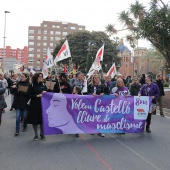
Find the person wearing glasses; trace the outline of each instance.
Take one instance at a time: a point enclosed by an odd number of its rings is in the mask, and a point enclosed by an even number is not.
[[[42,122],[42,111],[41,98],[43,94],[47,92],[47,88],[45,84],[43,82],[43,74],[41,73],[35,73],[33,76],[32,80],[32,84],[30,85],[28,89],[28,93],[30,98],[30,103],[28,111],[27,123],[33,125],[34,133],[35,133],[35,137],[32,139],[35,141],[39,140],[38,139],[38,130],[37,126],[40,125],[40,138],[43,140],[45,140],[45,137],[43,133]]]

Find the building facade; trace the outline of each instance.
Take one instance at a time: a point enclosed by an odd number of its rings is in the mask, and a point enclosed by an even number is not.
[[[71,33],[76,32],[83,31],[85,30],[85,26],[79,25],[74,23],[70,23],[55,21],[54,22],[50,21],[43,21],[40,26],[29,26],[28,31],[28,68],[32,69],[41,70],[43,66],[43,61],[47,53],[47,49],[49,48],[52,53],[55,48],[56,44],[59,43],[60,40],[65,39],[66,36]]]
[[[18,64],[22,64],[26,65],[28,62],[28,48],[26,45],[23,49],[17,48],[18,49],[13,49],[9,46],[6,46],[5,51],[4,53],[4,48],[0,48],[0,61],[1,59],[0,64],[0,69],[2,69],[3,61],[4,55],[5,57],[6,58],[11,58],[16,59]]]

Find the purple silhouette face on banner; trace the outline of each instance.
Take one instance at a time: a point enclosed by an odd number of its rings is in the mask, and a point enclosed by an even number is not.
[[[54,93],[52,99],[50,101],[50,105],[46,112],[48,116],[48,126],[50,127],[54,127],[60,129],[65,133],[71,129],[72,129],[77,133],[83,133],[85,132],[81,131],[74,121],[72,117],[69,113],[67,109],[67,100],[64,94],[60,93]]]
[[[55,93],[54,94],[50,102],[50,105],[46,112],[48,116],[48,123],[49,127],[58,127],[66,125],[69,121],[71,117],[66,108],[67,108],[67,102],[66,98],[63,94],[59,94]],[[60,96],[60,98],[57,97]]]

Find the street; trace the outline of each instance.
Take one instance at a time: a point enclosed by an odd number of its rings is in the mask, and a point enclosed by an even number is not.
[[[97,135],[89,135],[91,134],[81,135],[78,139],[73,135],[56,135],[46,136],[46,141],[33,141],[34,134],[32,126],[28,124],[28,129],[26,132],[22,132],[22,127],[18,137],[14,137],[15,129],[15,111],[9,111],[10,105],[10,96],[7,96],[6,99],[8,106],[2,116],[2,124],[0,127],[0,170],[170,170],[170,117],[161,117],[158,115],[152,115],[151,135],[145,132],[141,134],[108,134],[103,138]]]

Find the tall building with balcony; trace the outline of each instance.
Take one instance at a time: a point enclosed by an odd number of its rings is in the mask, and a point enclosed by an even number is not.
[[[29,26],[28,31],[28,68],[32,69],[41,70],[43,66],[43,61],[46,55],[48,47],[52,53],[56,45],[61,39],[65,39],[66,36],[71,33],[76,32],[84,31],[85,30],[85,26],[79,25],[74,23],[70,23],[55,21],[43,21],[40,26]]]
[[[7,58],[11,58],[16,59],[18,63],[23,64],[27,64],[28,62],[28,47],[26,46],[25,45],[23,49],[17,48],[18,49],[13,49],[9,46],[6,46],[5,51],[4,53],[4,48],[0,48],[0,69],[2,69],[2,60],[4,57]]]

